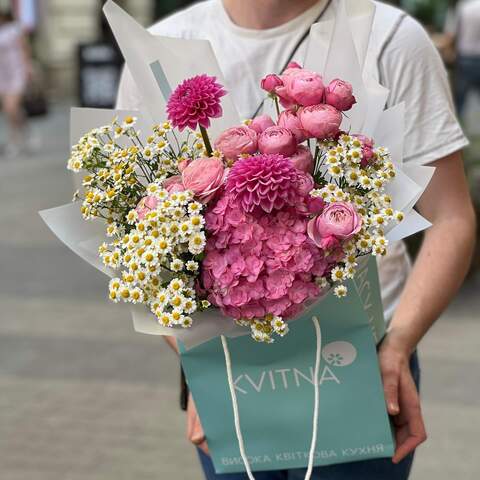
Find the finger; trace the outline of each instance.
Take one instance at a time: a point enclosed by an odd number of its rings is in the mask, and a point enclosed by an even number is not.
[[[390,372],[383,375],[383,379],[384,391],[388,413],[393,416],[398,415],[400,411],[399,404],[399,375],[393,372]]]
[[[397,430],[397,446],[395,454],[393,458],[394,463],[398,463],[412,452],[422,443],[427,439],[427,436],[422,414],[418,392],[410,374],[403,376],[400,388],[401,414],[396,418]]]
[[[207,455],[210,455],[208,445],[206,440],[204,440],[198,447],[201,451]]]
[[[426,440],[426,433],[418,436],[414,435],[410,435],[399,445],[398,445],[392,460],[395,465],[399,463],[407,457],[408,455],[416,450],[416,448]]]
[[[196,445],[198,445],[202,444],[205,440],[205,435],[198,416],[199,415],[195,415],[193,426],[190,438],[190,441]]]

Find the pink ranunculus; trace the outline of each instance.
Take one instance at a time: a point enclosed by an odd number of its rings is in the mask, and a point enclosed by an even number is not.
[[[307,135],[303,129],[300,121],[296,114],[291,110],[284,110],[280,115],[278,119],[278,126],[282,127],[287,128],[293,132],[295,136],[298,143],[302,143],[307,139]]]
[[[277,126],[267,128],[259,137],[258,142],[258,148],[262,154],[278,154],[287,157],[295,153],[297,146],[296,138],[291,130]]]
[[[332,106],[341,111],[347,111],[351,109],[356,102],[356,99],[353,94],[353,89],[351,84],[345,81],[338,79],[334,79],[328,86],[325,91],[325,97],[326,103]]]
[[[178,163],[178,169],[180,173],[182,173],[184,169],[188,166],[191,161],[192,160],[183,160]]]
[[[288,96],[293,99],[296,104],[303,106],[310,106],[319,104],[323,101],[325,93],[325,88],[322,77],[317,73],[302,69],[298,69],[297,71],[287,76],[284,82]]]
[[[290,62],[289,62],[286,68],[286,70],[293,69],[302,69],[302,67],[298,62],[292,61]]]
[[[283,82],[282,80],[278,75],[274,74],[269,74],[261,80],[261,88],[269,93],[275,93],[276,88],[283,86]]]
[[[315,244],[321,248],[329,250],[338,246],[340,242],[350,239],[360,231],[362,224],[362,220],[352,204],[347,202],[335,202],[327,205],[324,209],[322,213],[308,223],[307,233],[310,238]]]
[[[200,158],[193,161],[188,165],[182,173],[182,178],[185,189],[194,192],[196,198],[203,203],[207,203],[212,199],[215,194],[223,185],[226,179],[227,172],[221,160],[212,156],[211,158]]]
[[[143,197],[138,204],[135,210],[136,210],[139,220],[143,220],[148,213],[153,210],[158,206],[159,202],[158,198],[154,196],[148,195],[150,196]]]
[[[285,86],[281,86],[276,89],[275,92],[279,99],[280,104],[286,109],[290,109],[295,107],[295,102],[293,98],[291,98],[288,94]]]
[[[361,168],[365,168],[375,156],[374,149],[374,140],[370,138],[363,135],[355,135],[353,136],[362,142],[362,155]]]
[[[315,184],[312,175],[310,175],[310,173],[305,172],[301,171],[303,172],[299,172],[297,183],[297,187],[300,194],[306,197],[308,196],[310,192],[314,189]]]
[[[169,193],[175,193],[180,192],[185,190],[185,188],[183,184],[181,175],[176,175],[171,177],[170,177],[165,180],[162,185]]]
[[[254,130],[258,135],[268,128],[274,126],[275,124],[271,117],[268,115],[264,114],[254,118],[248,127]]]
[[[310,138],[324,139],[333,138],[338,134],[342,120],[342,115],[340,111],[329,105],[320,104],[306,107],[300,109],[298,114],[302,127]]]
[[[320,197],[309,197],[307,200],[307,208],[309,213],[312,214],[316,215],[322,212],[325,206],[325,201]]]
[[[218,150],[228,159],[236,160],[240,154],[254,154],[257,150],[257,135],[256,131],[246,126],[239,126],[237,127],[233,127],[226,130],[220,134],[215,143],[215,149]]]
[[[313,157],[309,148],[305,146],[299,145],[297,151],[294,155],[290,156],[290,160],[297,169],[309,174],[313,173]]]

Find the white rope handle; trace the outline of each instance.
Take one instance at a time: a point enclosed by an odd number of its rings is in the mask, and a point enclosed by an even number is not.
[[[311,448],[309,454],[309,460],[305,480],[310,480],[313,469],[314,458],[316,447],[318,423],[319,411],[319,385],[320,367],[322,347],[322,337],[321,330],[318,318],[314,316],[311,318],[315,328],[316,336],[316,354],[314,374],[314,409]],[[237,397],[234,384],[232,371],[231,358],[226,337],[222,335],[221,339],[225,357],[227,376],[232,402],[235,428],[241,457],[245,467],[247,475],[249,480],[255,480],[251,470],[250,464],[246,454],[244,442],[240,424],[240,420]]]

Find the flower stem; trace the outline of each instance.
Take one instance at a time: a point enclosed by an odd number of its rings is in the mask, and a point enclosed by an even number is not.
[[[275,108],[276,108],[277,116],[278,117],[280,116],[280,110],[278,96],[276,95],[272,98],[274,98]],[[278,118],[276,119],[278,120]]]
[[[208,156],[211,157],[213,152],[209,137],[207,131],[204,127],[200,126],[199,126],[202,137]]]

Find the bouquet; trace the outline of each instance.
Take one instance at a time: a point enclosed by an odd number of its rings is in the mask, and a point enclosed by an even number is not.
[[[246,472],[252,478],[249,458],[255,459],[254,470],[308,467],[308,479],[314,466],[388,456],[393,453],[393,442],[378,372],[376,345],[386,331],[374,258],[386,255],[390,243],[427,228],[430,224],[413,209],[434,172],[434,168],[403,163],[403,105],[385,108],[389,92],[368,74],[365,46],[369,44],[375,5],[367,0],[354,9],[357,16],[353,33],[343,0],[334,3],[334,17],[312,27],[304,67],[292,62],[280,75],[268,74],[259,84],[272,101],[265,104],[264,115],[241,122],[209,42],[151,35],[110,0],[104,5],[105,12],[146,107],[134,112],[75,109],[72,116],[73,139],[82,136],[73,149],[67,168],[83,174],[82,188],[74,195],[75,203],[41,212],[42,217],[57,236],[78,255],[110,277],[108,293],[110,300],[129,304],[136,332],[158,335],[172,335],[178,339],[182,364],[205,430],[217,473]],[[250,341],[249,334],[259,343],[271,343],[278,337],[287,337],[267,348]],[[311,405],[313,413],[312,436],[306,427]],[[274,373],[281,375],[283,388],[276,388]],[[287,389],[287,372],[291,372],[294,388]],[[248,457],[240,423],[248,436]],[[256,458],[271,459],[257,466]],[[319,409],[320,390],[326,393]],[[292,411],[291,404],[306,406]]]
[[[146,136],[136,128],[136,117],[129,116],[90,131],[73,148],[68,164],[70,170],[83,173],[83,191],[75,194],[75,199],[81,198],[81,213],[85,220],[104,219],[109,240],[100,244],[99,253],[104,265],[118,273],[109,283],[109,296],[112,301],[146,305],[156,322],[165,327],[191,327],[198,311],[216,308],[239,325],[249,328],[255,341],[271,343],[275,335],[284,336],[288,331],[288,320],[297,317],[308,304],[322,297],[331,289],[339,298],[347,296],[346,280],[354,278],[360,257],[371,255],[385,255],[388,247],[385,231],[389,224],[403,221],[403,213],[394,209],[386,188],[397,174],[388,149],[360,133],[341,131],[343,118],[356,103],[352,85],[346,80],[325,78],[292,62],[281,75],[267,75],[260,84],[275,104],[276,119],[263,115],[227,129],[211,141],[208,131],[211,119],[222,117],[221,99],[227,93],[214,77],[203,74],[184,80],[172,93],[167,104],[167,122],[154,126]]]

